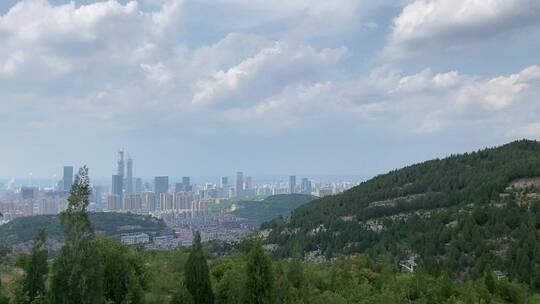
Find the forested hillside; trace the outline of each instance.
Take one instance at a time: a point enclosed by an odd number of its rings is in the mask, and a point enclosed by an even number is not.
[[[275,195],[268,197],[261,201],[242,201],[238,202],[239,208],[233,212],[237,216],[255,220],[261,223],[272,219],[278,216],[289,216],[292,211],[297,208],[316,199],[316,196],[301,194],[281,194],[279,195]]]
[[[63,238],[63,230],[58,216],[54,215],[39,215],[37,216],[18,218],[4,225],[0,226],[0,245],[7,246],[29,241],[33,239],[40,229],[45,229],[49,238],[58,239]],[[105,235],[113,235],[121,233],[154,230],[161,230],[165,228],[165,223],[161,220],[149,216],[145,216],[123,213],[116,213],[112,212],[108,213],[99,212],[97,213],[89,213],[90,220],[94,226],[97,233]]]
[[[289,255],[294,244],[298,244],[307,252],[319,252],[329,258],[342,254],[366,253],[374,257],[390,255],[396,265],[401,261],[414,257],[430,274],[437,275],[447,273],[456,279],[481,277],[487,271],[497,270],[510,277],[528,284],[536,290],[540,290],[540,244],[539,240],[540,216],[540,190],[536,183],[512,183],[522,178],[540,176],[540,142],[521,140],[499,147],[429,161],[411,166],[376,177],[342,194],[321,199],[294,211],[290,219],[277,219],[263,224],[262,228],[270,231],[267,242],[280,245],[274,254],[281,256]]]

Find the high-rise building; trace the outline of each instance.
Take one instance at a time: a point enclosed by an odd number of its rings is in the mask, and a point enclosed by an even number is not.
[[[123,150],[119,150],[118,152],[117,167],[117,175],[124,177],[125,173],[124,160],[124,152]]]
[[[236,175],[235,188],[237,197],[242,197],[243,195],[244,185],[244,181],[243,172],[237,172]]]
[[[62,190],[66,191],[70,191],[71,187],[73,183],[73,166],[64,166],[63,171],[63,188]]]
[[[296,176],[289,176],[289,193],[292,194],[296,192]]]
[[[304,194],[311,194],[312,192],[312,186],[311,181],[307,178],[302,178],[301,185],[301,192]]]
[[[37,198],[39,192],[37,187],[21,187],[21,196],[23,200],[33,200]]]
[[[161,211],[169,211],[173,210],[174,204],[174,198],[172,194],[167,192],[165,192],[160,194],[160,205]]]
[[[192,187],[190,183],[190,177],[182,177],[182,184],[184,185],[184,189],[186,189],[183,191],[192,191]]]
[[[142,178],[135,178],[134,181],[135,186],[134,189],[135,194],[140,194],[144,191],[144,187]]]
[[[97,185],[92,187],[92,200],[96,205],[96,209],[98,210],[102,210],[104,206],[103,205],[103,196],[105,192],[105,188],[106,187]]]
[[[169,190],[169,177],[167,176],[156,176],[154,179],[154,190],[156,199],[157,201],[158,199],[160,208],[162,209],[161,194],[163,193],[167,193]]]
[[[58,202],[53,198],[44,198],[39,201],[38,208],[39,214],[44,215],[53,215],[58,213]]]
[[[140,211],[142,208],[142,199],[140,195],[136,194],[132,194],[130,195],[126,195],[126,197],[124,201],[124,204],[123,209],[127,211]]]
[[[228,177],[221,177],[220,182],[220,187],[223,188],[229,187],[228,186]]]
[[[251,190],[253,188],[252,181],[252,177],[250,176],[246,176],[245,179],[245,185],[244,190]]]
[[[134,193],[133,184],[133,161],[129,155],[128,153],[127,163],[126,178],[125,177],[126,185],[125,183],[126,194],[129,195],[133,194]]]
[[[193,208],[193,202],[197,199],[197,195],[192,192],[176,192],[174,198],[174,209],[180,211],[191,211]]]
[[[123,176],[121,175],[112,175],[112,181],[111,194],[116,195],[117,195],[117,199],[119,200],[120,204],[121,205],[123,201]]]
[[[143,208],[151,212],[157,210],[157,207],[155,193],[150,191],[145,191],[147,192],[143,192],[142,197],[143,204]]]
[[[107,198],[107,210],[110,211],[117,211],[122,209],[122,203],[119,196],[116,194],[109,194]]]
[[[182,177],[182,182],[180,183],[176,183],[175,186],[175,192],[188,191],[192,191],[192,187],[190,183],[190,177]]]

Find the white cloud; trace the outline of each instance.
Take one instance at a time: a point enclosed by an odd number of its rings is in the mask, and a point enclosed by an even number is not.
[[[348,61],[356,50],[335,44],[313,43],[302,38],[292,39],[295,33],[310,33],[310,27],[320,21],[322,26],[337,19],[344,19],[342,25],[364,23],[367,18],[351,19],[361,7],[354,1],[333,2],[317,1],[282,2],[278,5],[267,2],[218,1],[204,4],[209,6],[231,4],[230,9],[243,10],[240,15],[254,9],[254,20],[238,20],[245,28],[262,27],[266,24],[286,20],[282,35],[276,35],[276,29],[232,32],[227,32],[210,41],[184,42],[183,18],[189,18],[191,1],[156,1],[154,12],[145,11],[135,2],[122,3],[112,0],[81,6],[73,4],[53,5],[43,0],[27,0],[18,4],[0,18],[0,98],[3,102],[0,114],[9,117],[3,124],[18,122],[29,128],[44,126],[63,129],[67,126],[91,127],[106,132],[152,128],[189,133],[206,132],[265,134],[272,133],[281,134],[291,128],[314,135],[319,130],[369,130],[419,136],[423,134],[463,128],[470,123],[483,122],[507,126],[510,115],[516,118],[516,130],[535,122],[530,116],[540,115],[540,109],[532,103],[539,94],[540,67],[533,65],[514,74],[486,77],[464,74],[453,68],[440,72],[427,68],[416,73],[404,74],[390,65],[360,71],[358,62]],[[425,34],[408,33],[404,22],[396,23],[403,38],[396,46],[435,33],[424,29],[437,21],[427,18],[412,26]],[[402,16],[410,14],[413,7],[403,11]],[[440,3],[416,2],[417,6]]]
[[[335,67],[347,52],[346,48],[317,50],[308,46],[300,46],[296,47],[277,42],[272,46],[261,50],[255,56],[248,58],[237,65],[225,71],[221,70],[216,72],[208,79],[204,79],[197,82],[197,87],[192,102],[196,104],[206,104],[227,103],[224,107],[233,107],[239,104],[251,104],[262,98],[277,92],[285,86],[298,82],[318,80]]]
[[[140,66],[142,70],[146,73],[147,78],[150,82],[155,83],[159,85],[164,84],[169,81],[173,78],[172,74],[166,66],[161,63],[156,63],[158,64],[141,64]]]
[[[435,74],[428,68],[414,75],[401,75],[397,72],[385,68],[373,71],[370,76],[342,82],[335,81],[319,82],[309,85],[286,86],[279,94],[267,98],[249,107],[235,108],[225,112],[227,120],[236,123],[255,124],[264,130],[278,132],[292,127],[299,128],[339,125],[354,128],[370,128],[389,131],[400,134],[414,133],[418,134],[458,130],[465,131],[468,125],[488,125],[492,127],[491,132],[508,135],[508,130],[529,123],[540,115],[540,105],[535,105],[536,98],[540,96],[539,82],[540,76],[538,66],[530,66],[515,74],[486,78],[459,74],[455,71]],[[516,126],[508,126],[509,116]],[[275,121],[281,122],[276,126]]]
[[[430,52],[437,52],[463,48],[500,37],[507,39],[520,31],[525,31],[533,27],[538,35],[538,26],[540,26],[540,2],[535,0],[518,0],[514,1],[498,0],[417,0],[405,7],[399,16],[394,19],[387,45],[383,53],[386,58],[400,58]]]

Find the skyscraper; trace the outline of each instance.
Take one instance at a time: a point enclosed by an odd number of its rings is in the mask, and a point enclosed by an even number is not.
[[[235,187],[236,191],[236,195],[237,197],[241,197],[243,196],[244,184],[243,172],[237,172],[236,175],[236,183]]]
[[[311,194],[312,190],[312,188],[311,181],[307,178],[302,178],[301,185],[301,192],[304,194]]]
[[[127,195],[130,195],[134,193],[133,184],[133,161],[129,155],[128,153],[127,163],[126,178],[126,184],[125,186]]]
[[[99,211],[103,209],[103,196],[105,192],[104,186],[101,186],[97,185],[92,187],[92,200],[96,205],[96,209]]]
[[[63,171],[63,188],[62,190],[66,191],[70,191],[71,187],[73,183],[73,166],[64,166]]]
[[[143,182],[142,178],[135,178],[135,182],[134,183],[135,185],[134,190],[135,194],[141,194],[144,190]]]
[[[296,192],[296,176],[289,176],[289,193],[292,194]]]
[[[160,206],[161,209],[161,193],[167,193],[169,190],[169,177],[167,176],[156,176],[154,179],[154,191],[156,200],[159,200]]]
[[[111,194],[117,196],[118,204],[120,204],[120,206],[122,206],[123,200],[123,177],[124,176],[116,174],[118,175],[112,175],[112,181]]]
[[[244,190],[251,190],[252,188],[252,177],[250,176],[246,176],[245,179],[245,183]]]
[[[117,167],[117,175],[124,177],[125,173],[124,162],[124,152],[123,150],[119,150],[118,152]]]
[[[190,182],[190,177],[182,177],[182,183],[184,186],[184,191],[191,191],[192,189]]]
[[[220,187],[223,188],[229,187],[228,186],[228,177],[221,177],[220,182]]]
[[[192,191],[192,187],[190,184],[190,177],[182,177],[182,182],[180,183],[176,183],[175,186],[175,192],[188,191]]]

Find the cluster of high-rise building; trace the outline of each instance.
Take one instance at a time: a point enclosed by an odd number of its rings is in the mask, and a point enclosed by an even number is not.
[[[282,194],[309,194],[321,197],[342,192],[356,184],[343,182],[325,184],[316,182],[304,177],[298,182],[296,176],[292,175],[285,181],[275,181],[260,183],[255,183],[252,177],[245,175],[242,171],[237,172],[232,180],[226,176],[221,177],[215,182],[192,184],[190,177],[183,177],[179,180],[174,180],[167,176],[155,176],[152,180],[134,176],[134,162],[130,155],[123,150],[119,150],[116,163],[116,167],[109,183],[92,185],[91,211],[103,211],[126,212],[149,214],[161,217],[167,214],[180,214],[185,213],[191,216],[202,214],[211,210],[213,205],[218,204],[226,200],[260,199],[271,195]],[[5,222],[17,217],[39,214],[56,214],[64,210],[67,206],[67,198],[74,180],[74,166],[64,166],[62,179],[56,182],[55,186],[47,187],[40,187],[32,185],[17,186],[14,180],[8,182],[5,188],[0,189],[0,212],[3,216],[0,220]]]
[[[172,188],[169,176],[155,176],[152,184],[143,182],[142,178],[133,178],[133,159],[128,155],[125,160],[125,153],[122,149],[118,154],[116,169],[116,174],[112,175],[111,186],[105,204],[97,204],[99,209],[106,211],[121,211],[139,213],[149,213],[158,215],[162,213],[179,212],[204,212],[208,206],[216,202],[207,198],[202,198],[194,191],[189,177],[183,177],[181,182],[175,182]],[[100,192],[97,196],[101,196],[101,199],[95,200],[102,202],[104,193]]]

